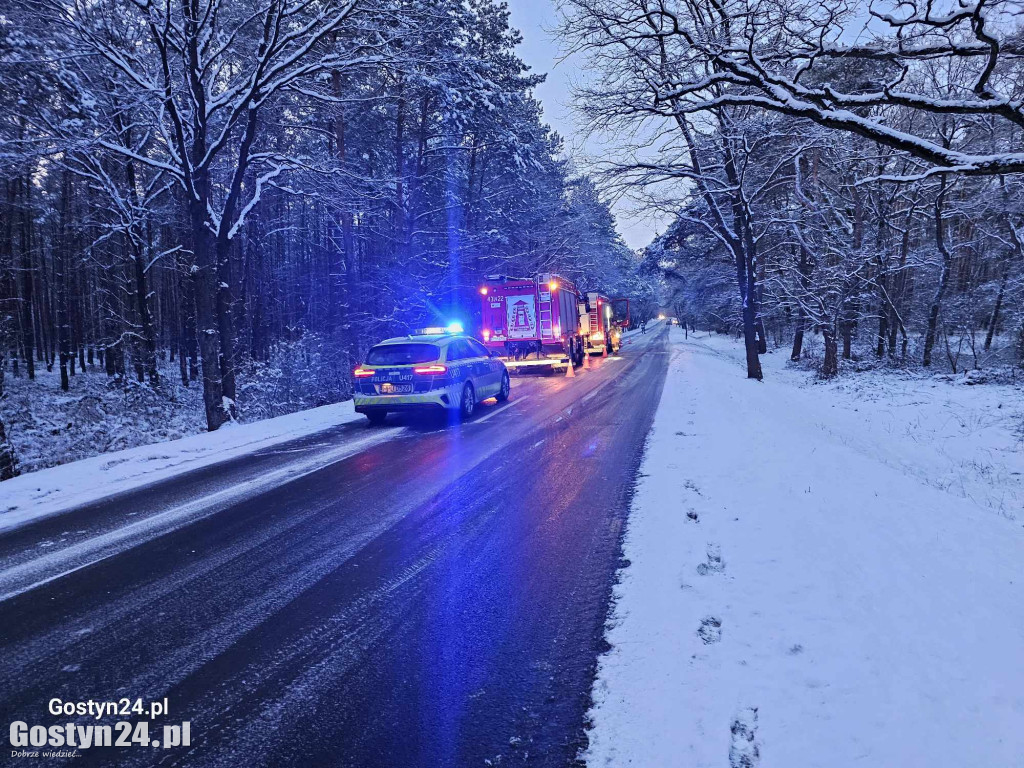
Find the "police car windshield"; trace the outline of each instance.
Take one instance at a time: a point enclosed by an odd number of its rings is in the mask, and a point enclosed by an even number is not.
[[[435,345],[420,343],[404,343],[379,345],[371,348],[367,355],[366,364],[371,365],[407,365],[424,363],[436,360],[440,357],[440,348]]]

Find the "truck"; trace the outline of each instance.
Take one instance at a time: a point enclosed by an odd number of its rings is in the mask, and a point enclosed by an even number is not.
[[[586,354],[614,354],[620,349],[622,329],[629,326],[629,299],[614,299],[597,292],[588,292],[585,298],[585,307],[581,307],[581,317],[580,330]]]
[[[531,369],[553,370],[583,363],[585,341],[581,331],[581,306],[586,302],[572,281],[558,274],[546,273],[532,277],[488,276],[479,289],[482,306],[482,325],[480,338],[491,353],[504,359],[510,371],[521,372]]]

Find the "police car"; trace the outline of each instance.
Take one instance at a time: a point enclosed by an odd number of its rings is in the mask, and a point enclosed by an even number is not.
[[[510,391],[510,377],[503,362],[491,356],[479,341],[463,333],[460,325],[454,324],[447,327],[426,328],[409,335],[385,340],[370,349],[363,364],[353,371],[353,387],[355,411],[366,415],[372,424],[382,423],[389,412],[440,410],[466,418],[472,416],[478,402],[491,397],[503,402],[508,399]]]

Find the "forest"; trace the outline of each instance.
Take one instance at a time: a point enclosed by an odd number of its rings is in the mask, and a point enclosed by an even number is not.
[[[646,252],[647,264],[666,273],[675,312],[699,327],[743,333],[749,378],[763,378],[759,357],[771,346],[784,346],[799,361],[814,338],[814,363],[825,378],[836,376],[842,364],[926,369],[981,378],[984,370],[1012,377],[1024,360],[1024,204],[1022,136],[1024,129],[1024,37],[1020,3],[979,0],[852,3],[829,0],[770,1],[566,0],[562,37],[597,75],[578,94],[592,128],[617,135],[623,150],[605,163],[605,181],[671,216],[672,223]]]
[[[517,56],[507,6],[492,0],[385,0],[379,3],[206,0],[8,0],[0,21],[0,477],[103,451],[219,427],[230,420],[262,418],[347,398],[351,369],[367,346],[386,336],[454,317],[471,322],[481,276],[557,271],[584,287],[628,295],[653,312],[655,278],[641,276],[639,257],[619,240],[607,202],[589,177],[575,169],[532,93],[540,80]]]

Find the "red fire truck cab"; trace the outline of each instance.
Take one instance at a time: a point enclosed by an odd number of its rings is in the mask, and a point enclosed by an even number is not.
[[[591,292],[586,295],[586,305],[584,311],[581,311],[581,333],[584,343],[586,354],[616,353],[620,349],[622,329],[629,325],[629,299],[613,299],[597,292]]]
[[[482,302],[482,319],[481,338],[488,349],[506,359],[506,366],[511,369],[532,367],[565,368],[571,360],[574,365],[582,364],[584,352],[584,340],[580,329],[581,295],[572,282],[557,274],[542,274],[533,278],[489,276],[479,290]]]

